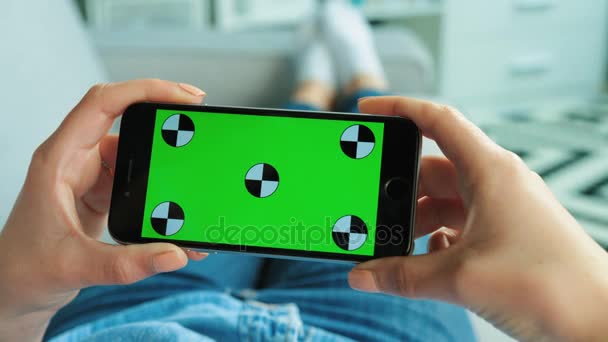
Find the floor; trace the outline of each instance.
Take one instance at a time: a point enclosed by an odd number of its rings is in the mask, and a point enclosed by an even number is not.
[[[602,97],[594,100],[561,108],[548,106],[526,111],[517,111],[497,116],[490,122],[480,122],[482,129],[503,146],[520,155],[533,170],[540,174],[562,203],[597,241],[608,248],[608,148],[608,97]]]

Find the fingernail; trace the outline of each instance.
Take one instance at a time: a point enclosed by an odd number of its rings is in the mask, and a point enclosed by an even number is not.
[[[372,98],[369,96],[365,97],[363,97],[358,99],[358,103],[360,103],[366,100]]]
[[[162,273],[171,272],[179,269],[183,267],[183,263],[178,256],[176,251],[170,251],[168,252],[161,253],[153,257],[153,266],[157,274],[158,273]]]
[[[203,252],[201,252],[193,250],[187,249],[188,252],[196,255],[200,257],[206,257],[210,254]]]
[[[185,91],[194,96],[201,97],[201,96],[205,96],[207,94],[204,91],[192,85],[183,83],[178,83],[178,86]]]
[[[349,275],[349,283],[352,288],[359,291],[368,292],[379,292],[374,276],[372,272],[368,270],[353,270]]]

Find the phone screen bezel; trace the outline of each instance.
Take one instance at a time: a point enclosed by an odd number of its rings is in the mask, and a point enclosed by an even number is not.
[[[163,242],[170,242],[182,247],[200,250],[236,252],[304,258],[356,262],[362,262],[372,259],[384,257],[409,255],[413,251],[414,222],[417,199],[417,181],[420,161],[421,135],[415,124],[409,120],[393,116],[283,110],[258,108],[203,106],[175,104],[139,103],[130,106],[122,117],[112,197],[112,202],[109,217],[109,230],[112,237],[119,242],[125,244]],[[289,117],[309,119],[336,120],[367,122],[381,122],[385,124],[379,192],[376,234],[376,243],[373,256],[369,256],[249,246],[206,243],[191,241],[179,241],[141,237],[151,155],[156,113],[159,109],[213,113]],[[385,188],[387,182],[397,177],[401,178],[406,187],[404,196],[400,199],[396,200],[389,197]]]

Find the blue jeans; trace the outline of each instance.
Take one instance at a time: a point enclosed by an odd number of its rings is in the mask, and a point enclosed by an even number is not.
[[[463,309],[447,304],[423,300],[413,300],[376,294],[368,294],[351,290],[347,283],[347,272],[353,267],[348,265],[298,261],[268,260],[254,257],[231,255],[213,255],[201,263],[191,263],[184,269],[174,273],[158,275],[133,285],[97,287],[86,289],[69,305],[57,314],[48,329],[46,338],[57,337],[57,341],[78,340],[97,335],[97,340],[146,336],[158,341],[168,329],[174,329],[166,337],[178,335],[187,340],[195,336],[198,341],[202,336],[218,340],[234,340],[241,339],[262,340],[277,339],[294,340],[314,336],[314,340],[445,341],[472,341],[474,338],[469,321]],[[260,303],[281,305],[268,306]]]
[[[199,263],[192,263],[178,272],[158,275],[133,285],[96,287],[82,290],[78,297],[54,317],[44,338],[61,341],[98,340],[172,340],[176,341],[203,340],[295,340],[332,341],[364,340],[393,341],[471,341],[475,339],[467,315],[463,309],[448,304],[424,300],[412,300],[385,295],[361,293],[348,288],[347,276],[353,265],[267,259],[241,255],[227,255],[219,254]],[[353,112],[359,97],[381,95],[375,91],[364,91],[344,101],[339,110],[344,111],[348,108]],[[304,104],[291,103],[289,109],[316,109]],[[418,247],[423,247],[425,243],[417,243]]]
[[[358,107],[358,103],[359,99],[367,97],[388,95],[386,94],[388,93],[370,89],[368,90],[364,89],[360,90],[351,96],[346,97],[338,101],[335,109],[339,112],[354,113],[359,113]],[[319,111],[319,108],[306,103],[303,103],[292,101],[285,106],[286,109],[295,110],[300,110]]]

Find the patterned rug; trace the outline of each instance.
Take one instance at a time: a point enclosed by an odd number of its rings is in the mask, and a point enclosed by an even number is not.
[[[602,98],[582,105],[570,106],[567,110],[560,109],[512,112],[504,115],[493,123],[482,124],[482,128],[498,143],[521,156],[532,169],[541,175],[563,204],[598,242],[608,249],[608,98]]]

